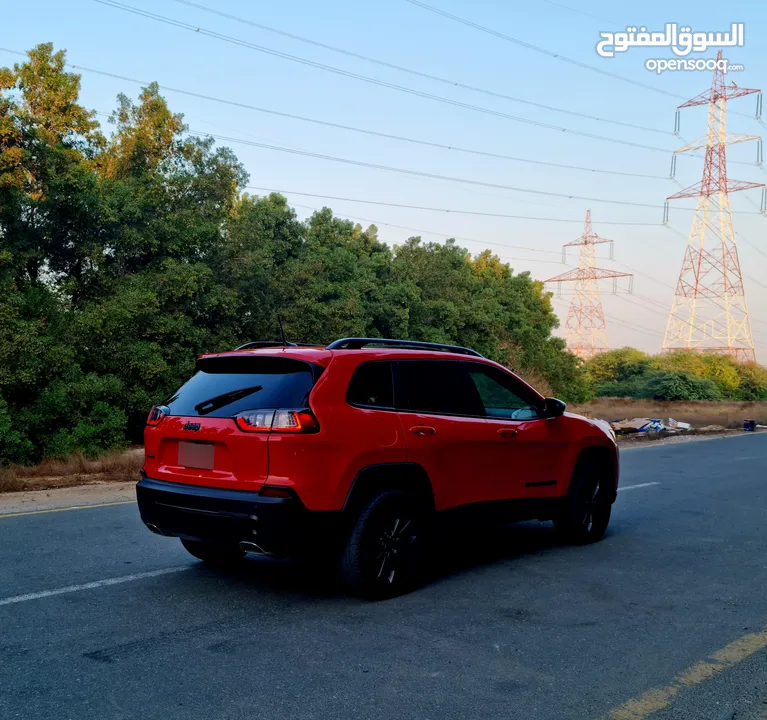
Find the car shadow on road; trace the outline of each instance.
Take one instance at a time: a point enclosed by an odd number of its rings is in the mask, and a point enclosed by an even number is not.
[[[563,545],[550,523],[534,522],[526,522],[495,528],[476,529],[465,536],[449,535],[445,534],[436,540],[438,544],[431,556],[431,582],[438,582],[444,578],[470,571],[480,567],[491,566],[498,563],[544,552]]]
[[[508,561],[554,550],[563,546],[550,523],[528,522],[497,528],[485,528],[462,535],[440,533],[435,539],[426,561],[423,586],[432,586],[449,578]],[[314,562],[285,561],[249,556],[240,566],[224,569],[212,569],[200,564],[199,571],[207,576],[214,575],[240,588],[282,597],[292,596],[296,599],[313,600],[349,598],[349,594],[339,581],[335,564],[327,560]]]

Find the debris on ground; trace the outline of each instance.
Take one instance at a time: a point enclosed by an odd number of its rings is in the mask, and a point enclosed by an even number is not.
[[[698,429],[698,432],[703,433],[708,433],[723,432],[728,429],[723,426],[714,424],[715,425],[709,425]]]
[[[673,418],[668,418],[667,422],[661,419],[657,419],[643,417],[615,420],[608,423],[617,435],[626,435],[636,433],[648,433],[652,434],[661,432],[669,434],[692,432],[694,429],[690,423],[678,421]]]
[[[650,418],[635,418],[630,420],[626,419],[615,421],[609,423],[616,434],[627,434],[642,431],[650,422]]]
[[[610,425],[617,434],[646,433],[655,433],[665,431],[675,432],[692,429],[690,423],[682,423],[670,418],[666,424],[661,419],[643,418],[635,418],[631,419],[624,419],[611,422]]]
[[[646,425],[642,428],[641,432],[646,432],[650,433],[659,432],[666,430],[666,427],[660,419],[653,419]]]

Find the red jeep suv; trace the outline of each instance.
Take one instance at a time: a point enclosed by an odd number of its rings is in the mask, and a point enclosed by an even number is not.
[[[450,528],[466,528],[469,521],[553,520],[557,530],[571,542],[588,543],[601,539],[608,524],[618,484],[618,450],[610,428],[566,412],[564,402],[544,397],[503,367],[466,348],[401,340],[346,338],[324,347],[258,342],[224,353],[202,356],[191,379],[163,404],[151,410],[145,432],[145,464],[136,490],[141,517],[152,532],[179,538],[191,555],[214,564],[234,561],[249,553],[287,557],[338,550],[343,577],[360,593],[372,597],[392,596],[411,588],[419,575],[425,539],[437,519],[450,518]]]

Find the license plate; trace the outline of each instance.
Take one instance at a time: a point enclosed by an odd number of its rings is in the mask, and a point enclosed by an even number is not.
[[[178,464],[185,467],[201,469],[213,469],[214,465],[215,448],[213,444],[183,442],[179,442],[178,447]]]

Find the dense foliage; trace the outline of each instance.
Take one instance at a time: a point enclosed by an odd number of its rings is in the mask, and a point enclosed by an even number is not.
[[[42,44],[14,69],[0,69],[0,462],[29,462],[78,450],[90,455],[140,439],[147,411],[187,378],[199,353],[229,349],[244,341],[276,337],[278,312],[291,340],[322,343],[347,335],[388,336],[467,344],[528,377],[544,390],[576,402],[589,394],[582,367],[551,332],[558,322],[541,284],[525,273],[517,274],[488,251],[475,258],[454,243],[430,244],[415,238],[394,249],[379,241],[375,226],[365,229],[324,209],[302,223],[282,196],[250,197],[242,193],[248,175],[231,151],[187,134],[182,117],[171,112],[154,84],[144,89],[136,103],[120,95],[109,136],[78,101],[80,76],[66,72],[64,53]]]
[[[624,348],[599,354],[586,364],[586,370],[591,384],[597,396],[675,401],[684,400],[767,400],[767,368],[754,364],[743,364],[726,355],[688,352],[677,352],[667,355],[651,356],[632,348]]]

